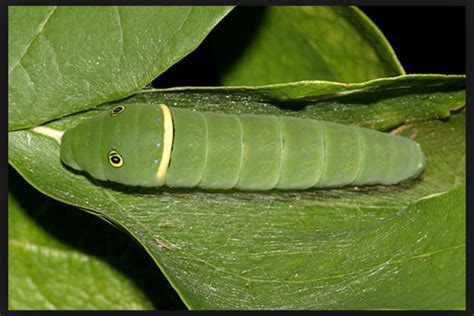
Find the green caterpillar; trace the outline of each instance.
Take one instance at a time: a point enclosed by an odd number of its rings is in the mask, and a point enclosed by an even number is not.
[[[117,106],[110,111],[92,118],[65,132],[61,142],[61,159],[67,165],[75,169],[85,171],[95,178],[135,186],[152,187],[165,185],[169,187],[198,187],[208,189],[231,189],[252,190],[325,188],[349,185],[392,184],[419,176],[424,168],[424,156],[418,144],[409,139],[368,129],[317,120],[271,115],[237,115],[200,112],[176,108],[169,108],[163,104],[129,104]]]

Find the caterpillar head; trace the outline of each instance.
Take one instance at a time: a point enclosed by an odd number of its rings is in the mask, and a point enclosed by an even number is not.
[[[75,127],[66,131],[61,142],[61,159],[63,163],[74,169],[87,172],[93,177],[102,180],[107,180],[129,185],[152,186],[161,185],[157,180],[157,173],[160,166],[163,154],[163,136],[164,132],[163,113],[161,106],[120,105],[115,107],[111,110],[81,123]]]

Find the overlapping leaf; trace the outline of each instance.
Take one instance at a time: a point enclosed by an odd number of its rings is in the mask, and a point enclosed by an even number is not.
[[[104,222],[99,222],[79,210],[54,201],[31,188],[14,172],[9,174],[9,181],[14,186],[9,194],[9,240],[8,247],[9,275],[8,282],[9,286],[8,305],[9,310],[48,310],[57,309],[78,310],[105,309],[109,310],[169,308],[170,304],[175,308],[179,300],[170,288],[164,291],[167,281],[163,279],[156,267],[142,250],[125,235]],[[28,199],[21,199],[26,195]]]
[[[230,112],[273,113],[329,119],[335,121],[384,129],[408,123],[396,130],[420,143],[427,157],[427,170],[420,180],[389,187],[378,186],[324,190],[254,192],[153,189],[130,188],[97,181],[66,169],[59,161],[59,146],[54,140],[30,130],[11,132],[9,139],[9,162],[31,183],[42,192],[67,203],[85,208],[124,228],[146,248],[190,308],[222,309],[273,308],[293,309],[412,308],[464,308],[464,298],[462,266],[464,259],[463,205],[465,168],[465,114],[461,112],[449,116],[450,111],[457,111],[465,105],[464,78],[460,76],[413,76],[381,80],[354,86],[323,82],[306,82],[257,88],[185,88],[143,92],[123,102],[164,102],[170,105],[210,111]],[[106,105],[100,109],[71,116],[52,123],[48,127],[64,130],[110,105]],[[444,237],[439,237],[441,226]]]
[[[83,110],[104,102],[117,100],[132,94],[140,89],[196,48],[212,29],[232,8],[226,7],[175,7],[171,6],[153,7],[117,7],[113,6],[91,7],[33,7],[11,6],[9,12],[9,130],[24,128],[68,114]]]
[[[308,80],[326,80],[342,82],[362,82],[377,78],[403,75],[404,71],[390,45],[380,31],[365,14],[355,7],[343,6],[299,6],[295,7],[275,6],[262,8],[256,7],[238,7],[220,24],[216,33],[214,46],[223,84],[228,85],[257,85]]]

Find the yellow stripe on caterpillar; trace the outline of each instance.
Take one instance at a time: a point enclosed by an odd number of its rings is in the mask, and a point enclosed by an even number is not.
[[[156,179],[159,184],[160,185],[164,184],[166,177],[171,157],[171,153],[173,141],[173,122],[171,113],[168,107],[164,104],[160,104],[163,114],[163,130],[164,128],[163,137],[163,148],[161,161],[156,174]]]

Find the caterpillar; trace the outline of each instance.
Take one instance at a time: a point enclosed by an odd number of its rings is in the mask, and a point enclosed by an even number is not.
[[[65,132],[61,141],[60,156],[63,163],[74,169],[84,171],[99,180],[110,181],[132,186],[153,187],[163,186],[188,188],[195,187],[207,189],[269,190],[274,189],[292,190],[378,184],[391,185],[420,175],[424,169],[425,159],[419,145],[410,139],[369,129],[331,122],[285,116],[269,115],[207,113],[172,107],[161,104],[128,104],[116,106],[112,109],[83,122]]]

